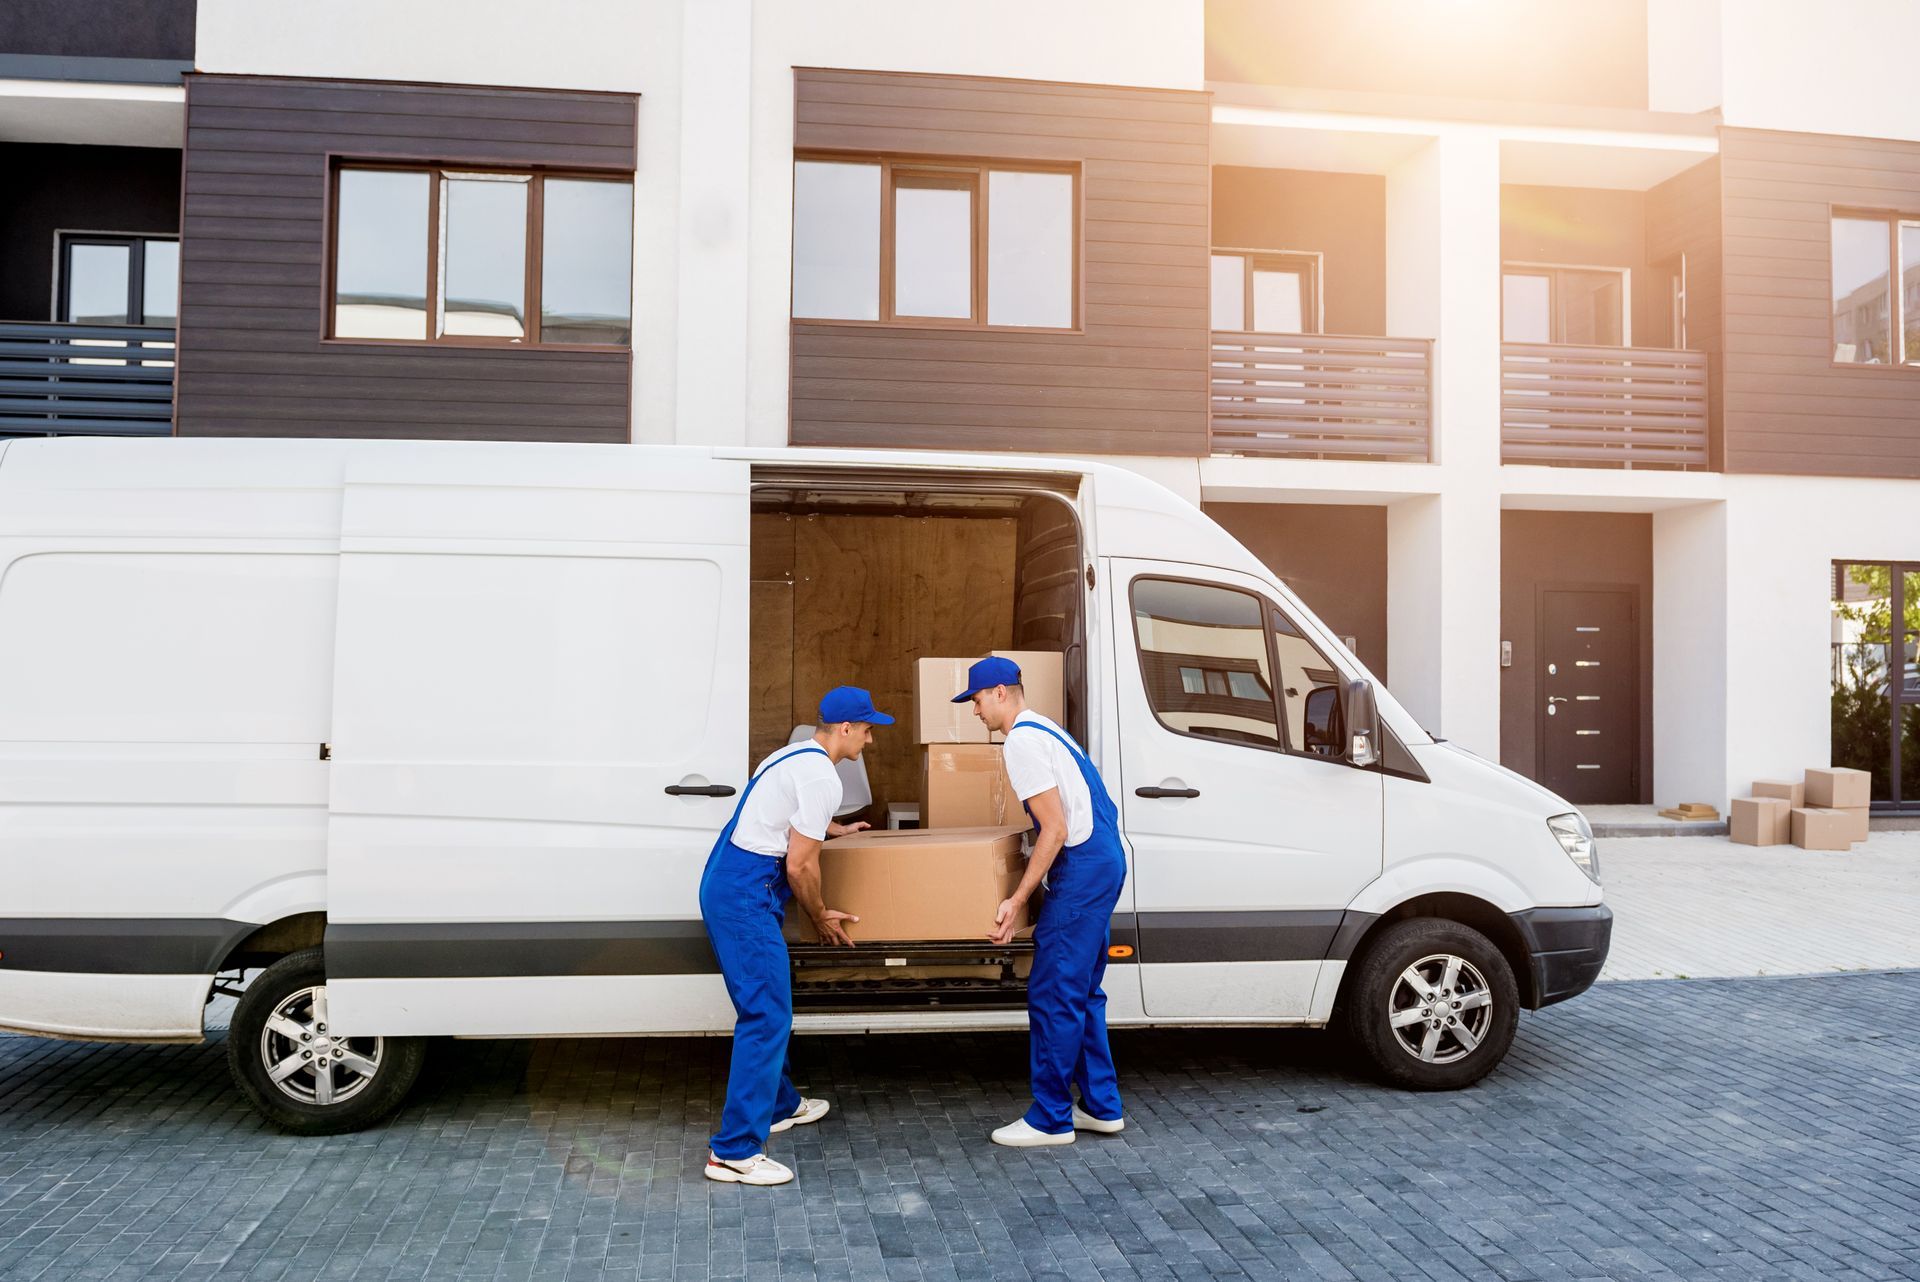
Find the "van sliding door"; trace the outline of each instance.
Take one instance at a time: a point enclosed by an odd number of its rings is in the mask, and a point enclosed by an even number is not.
[[[724,1029],[731,1013],[700,924],[696,890],[705,853],[744,783],[747,723],[748,465],[691,452],[582,447],[530,454],[508,473],[496,449],[465,456],[446,448],[370,452],[352,468],[345,485],[330,780],[327,968],[333,1022],[358,1035],[603,1033]]]

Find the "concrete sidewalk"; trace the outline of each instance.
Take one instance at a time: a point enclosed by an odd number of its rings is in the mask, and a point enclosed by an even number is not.
[[[1616,914],[1611,954],[1602,980],[1807,974],[1920,967],[1920,831],[1878,831],[1848,853],[1811,852],[1792,847],[1749,847],[1717,837],[1604,838],[1599,846],[1606,897]]]

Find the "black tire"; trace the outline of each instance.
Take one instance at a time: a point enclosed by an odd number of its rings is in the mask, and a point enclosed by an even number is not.
[[[1511,967],[1494,943],[1475,929],[1442,918],[1416,918],[1392,924],[1371,942],[1349,974],[1342,1000],[1344,1034],[1365,1067],[1384,1083],[1410,1090],[1452,1090],[1471,1086],[1497,1067],[1510,1048],[1518,1023],[1519,992]],[[1415,966],[1426,991],[1438,997],[1446,972],[1446,957],[1462,960],[1454,987],[1437,1001],[1422,997],[1410,981],[1403,985],[1402,976]],[[1395,1016],[1411,1022],[1396,1030]],[[1432,1061],[1422,1058],[1431,1041]]]
[[[272,1124],[291,1133],[318,1136],[361,1130],[378,1122],[397,1109],[418,1078],[426,1056],[423,1038],[348,1038],[336,1043],[324,1022],[325,969],[322,949],[314,948],[285,956],[262,971],[244,991],[232,1015],[227,1046],[229,1070],[236,1084],[257,1112]],[[272,1078],[273,1064],[291,1065],[283,1086]],[[280,1018],[271,1032],[268,1021]]]

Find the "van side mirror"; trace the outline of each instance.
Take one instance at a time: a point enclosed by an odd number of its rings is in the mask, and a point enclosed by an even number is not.
[[[1375,765],[1379,759],[1380,730],[1374,690],[1370,681],[1355,678],[1346,685],[1344,695],[1344,723],[1347,734],[1346,758],[1350,764],[1363,768]]]

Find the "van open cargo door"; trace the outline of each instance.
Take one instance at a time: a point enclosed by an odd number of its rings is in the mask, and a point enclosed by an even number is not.
[[[370,451],[352,464],[345,482],[330,784],[327,969],[333,1023],[358,1035],[489,1034],[508,1035],[724,1029],[731,1014],[700,923],[696,889],[705,853],[736,802],[747,754],[748,464],[694,451],[532,447],[519,459],[496,444],[466,454],[441,445]]]

